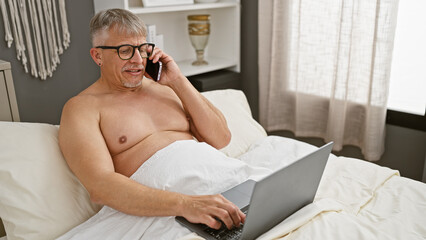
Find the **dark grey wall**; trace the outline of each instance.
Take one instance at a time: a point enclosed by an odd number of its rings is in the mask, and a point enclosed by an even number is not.
[[[252,110],[253,117],[257,120],[259,119],[258,83],[258,13],[258,0],[242,0],[241,21],[241,69],[242,89],[246,95]]]
[[[58,66],[52,77],[44,81],[33,77],[29,74],[25,73],[22,64],[17,60],[15,47],[14,43],[11,48],[7,48],[6,42],[4,40],[4,27],[2,18],[0,18],[0,59],[10,62],[12,66],[12,72],[21,121],[26,122],[42,122],[55,124],[59,123],[61,111],[64,104],[69,98],[75,95],[95,81],[99,77],[98,69],[90,57],[89,50],[91,46],[89,38],[89,22],[94,12],[93,1],[89,0],[75,0],[71,1],[66,1],[66,6],[68,25],[71,36],[71,41],[70,46],[60,57],[61,62]]]
[[[425,184],[426,182],[426,153],[425,156],[424,164],[423,175],[422,180]],[[425,145],[425,150],[426,148],[426,143]]]

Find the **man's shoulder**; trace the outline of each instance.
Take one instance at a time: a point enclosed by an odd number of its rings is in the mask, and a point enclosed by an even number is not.
[[[89,94],[79,94],[69,99],[65,104],[63,109],[63,113],[74,114],[80,114],[97,113],[98,109],[99,101],[97,96]]]
[[[81,94],[81,93],[71,98],[67,101],[65,105],[79,106],[83,107],[85,106],[89,107],[93,105],[98,101],[98,97],[96,95],[86,94]]]
[[[64,107],[65,108],[72,108],[72,109],[76,108],[78,109],[83,108],[83,109],[96,107],[96,105],[99,101],[99,87],[97,83],[98,82],[96,82],[91,85],[82,91],[77,95],[69,99],[66,103]]]

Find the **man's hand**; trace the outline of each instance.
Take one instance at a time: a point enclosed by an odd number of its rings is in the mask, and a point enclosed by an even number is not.
[[[162,50],[158,48],[154,48],[154,51],[149,58],[151,60],[155,63],[159,61],[163,62],[162,63],[162,69],[161,76],[159,82],[161,84],[166,85],[171,87],[171,84],[178,79],[183,79],[185,78],[178,66],[172,57],[163,52]],[[147,73],[144,75],[148,77]]]
[[[196,223],[203,223],[211,228],[218,229],[221,227],[221,223],[217,219],[221,220],[225,224],[228,229],[230,229],[235,226],[239,227],[241,223],[244,223],[246,216],[238,207],[221,195],[217,194],[218,195],[196,196],[189,196],[185,195],[184,198],[182,212],[182,216],[191,222]]]

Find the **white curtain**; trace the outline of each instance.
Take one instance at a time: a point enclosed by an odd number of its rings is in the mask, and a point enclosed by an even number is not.
[[[259,88],[260,122],[268,131],[279,130],[290,130],[297,136],[322,138],[326,141],[335,141],[334,150],[341,150],[343,145],[352,145],[359,146],[367,160],[379,160],[384,150],[386,106],[389,84],[389,77],[398,4],[398,0],[259,0]]]

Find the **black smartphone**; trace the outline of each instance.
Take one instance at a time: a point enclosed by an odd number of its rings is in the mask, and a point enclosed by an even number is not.
[[[160,79],[162,67],[162,63],[159,61],[155,63],[154,64],[152,60],[147,59],[147,62],[145,70],[148,75],[155,81],[157,81]]]

